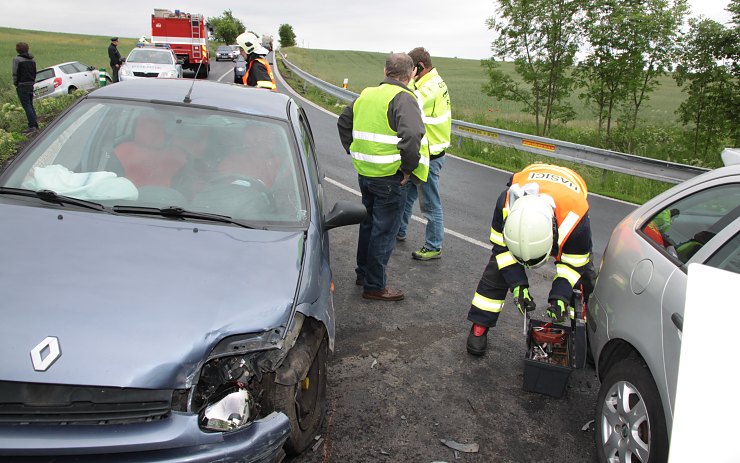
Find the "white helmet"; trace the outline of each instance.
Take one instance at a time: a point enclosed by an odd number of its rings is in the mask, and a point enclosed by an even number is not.
[[[554,209],[550,202],[545,198],[535,195],[525,195],[514,202],[505,221],[503,233],[504,242],[517,261],[529,268],[535,268],[545,264],[553,248],[554,220]]]
[[[251,32],[246,32],[239,35],[236,39],[236,43],[248,54],[254,53],[261,55],[265,55],[270,52],[261,45],[261,40],[255,33]]]

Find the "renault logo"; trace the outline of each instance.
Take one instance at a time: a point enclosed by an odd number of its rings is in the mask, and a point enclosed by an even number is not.
[[[61,356],[61,352],[59,342],[56,337],[49,336],[31,350],[30,354],[35,371],[45,371]]]

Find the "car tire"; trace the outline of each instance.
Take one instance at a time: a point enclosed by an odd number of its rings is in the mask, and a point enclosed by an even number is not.
[[[275,383],[273,402],[276,410],[284,413],[290,419],[291,433],[284,445],[284,449],[288,455],[297,455],[303,452],[311,443],[319,432],[326,412],[327,365],[328,353],[328,340],[324,337],[305,378],[296,384],[288,386]]]
[[[647,463],[666,462],[668,454],[668,436],[664,413],[658,390],[648,368],[643,361],[633,358],[628,358],[618,362],[606,373],[599,392],[595,417],[595,440],[598,459],[600,463],[607,463],[627,461]]]

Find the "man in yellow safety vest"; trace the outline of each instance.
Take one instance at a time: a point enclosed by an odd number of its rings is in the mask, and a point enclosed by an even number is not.
[[[367,87],[354,102],[347,106],[340,116],[337,123],[340,139],[347,153],[351,155],[353,164],[358,173],[358,179],[363,201],[368,214],[360,226],[357,253],[356,284],[364,287],[363,298],[375,300],[396,301],[404,298],[403,291],[387,287],[385,269],[395,245],[395,237],[398,232],[405,198],[402,188],[412,175],[425,179],[427,166],[420,162],[420,147],[425,131],[416,97],[407,86],[415,74],[414,63],[406,53],[394,53],[387,58],[384,71],[385,78],[378,87]]]
[[[417,74],[412,84],[422,111],[422,119],[425,125],[426,136],[421,145],[422,161],[429,161],[428,175],[425,182],[417,185],[413,182],[406,185],[407,197],[399,231],[395,239],[402,241],[406,239],[407,226],[412,213],[414,203],[418,197],[421,210],[427,220],[424,245],[419,250],[412,252],[412,257],[417,260],[431,260],[440,258],[444,236],[443,212],[439,189],[439,176],[445,161],[445,151],[450,145],[452,119],[449,92],[445,83],[432,63],[430,53],[424,47],[418,47],[408,52],[416,66]]]

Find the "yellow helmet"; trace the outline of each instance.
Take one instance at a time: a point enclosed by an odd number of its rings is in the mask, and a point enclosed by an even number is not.
[[[236,43],[248,54],[254,53],[261,55],[265,55],[270,52],[261,45],[261,40],[255,33],[251,32],[245,32],[236,37]]]

